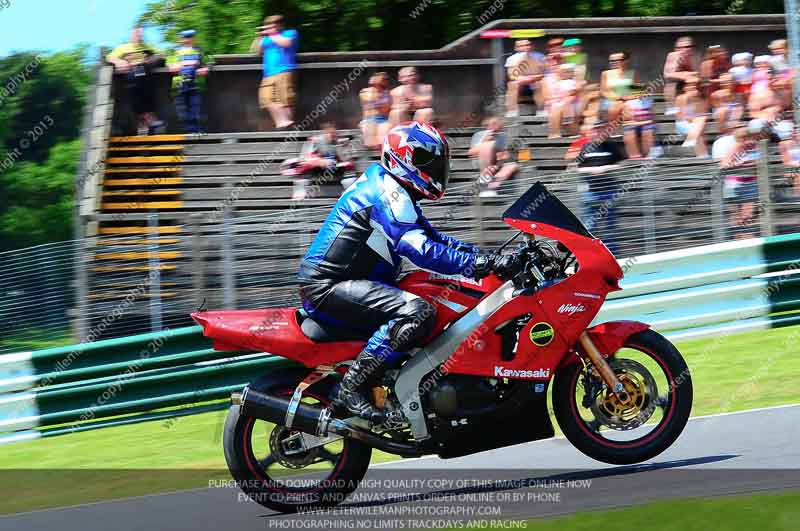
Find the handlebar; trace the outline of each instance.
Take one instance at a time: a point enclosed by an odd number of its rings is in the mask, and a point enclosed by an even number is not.
[[[566,278],[566,270],[575,263],[575,256],[561,243],[556,244],[549,242],[537,240],[529,240],[520,245],[510,253],[515,259],[511,260],[512,270],[504,272],[504,276],[512,280],[516,288],[522,289],[529,288],[534,288],[545,282]]]

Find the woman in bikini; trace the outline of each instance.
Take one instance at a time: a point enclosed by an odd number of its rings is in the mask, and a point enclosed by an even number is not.
[[[380,149],[384,138],[390,127],[389,118],[392,100],[388,89],[389,79],[386,72],[378,72],[370,77],[368,87],[361,90],[359,95],[362,108],[363,116],[360,126],[362,132],[364,144],[368,149]]]

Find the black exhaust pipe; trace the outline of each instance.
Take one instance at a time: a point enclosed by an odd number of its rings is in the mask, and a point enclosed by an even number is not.
[[[416,445],[399,443],[385,439],[359,427],[352,426],[341,420],[330,416],[330,410],[306,404],[299,403],[292,420],[291,429],[300,431],[321,437],[326,436],[329,432],[361,441],[373,447],[405,457],[417,457],[425,454]],[[241,414],[270,422],[285,427],[287,414],[290,404],[289,399],[266,394],[247,387],[241,394],[235,393],[231,396],[234,404],[239,404]]]
[[[286,418],[290,403],[289,399],[261,393],[246,386],[240,398],[241,403],[240,410],[243,415],[253,417],[280,425],[286,425]],[[327,431],[327,426],[321,424],[325,410],[315,406],[299,403],[290,428],[311,434],[322,436],[320,432]]]

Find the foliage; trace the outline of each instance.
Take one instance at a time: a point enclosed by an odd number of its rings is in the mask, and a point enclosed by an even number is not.
[[[80,152],[80,143],[77,139],[56,144],[50,151],[49,157],[41,163],[26,161],[17,163],[15,167],[0,176],[0,251],[30,246],[55,241],[72,239],[72,225],[74,186]]]
[[[71,238],[73,188],[80,152],[78,140],[87,91],[90,81],[90,68],[86,60],[87,48],[83,47],[74,50],[45,55],[32,52],[15,53],[0,60],[0,146],[5,163],[0,170],[0,251]]]
[[[16,53],[0,60],[0,80],[4,89],[11,87],[11,94],[0,101],[0,141],[7,151],[17,146],[20,139],[48,114],[53,122],[44,135],[22,153],[22,159],[40,162],[46,158],[51,148],[60,142],[73,139],[79,135],[86,94],[90,79],[90,69],[85,60],[88,48],[82,47],[71,51],[42,55],[31,52]]]
[[[230,0],[159,0],[149,5],[141,20],[163,28],[170,40],[176,40],[178,31],[190,28],[199,30],[198,43],[206,52],[213,54],[247,53],[256,28],[266,14],[282,13],[289,27],[300,30],[300,47],[302,51],[422,49],[438,48],[481,26],[479,19],[614,16],[650,16],[720,14],[776,13],[784,11],[781,0],[628,0],[580,0],[571,3],[536,0],[395,0],[391,2],[376,2],[369,0]]]

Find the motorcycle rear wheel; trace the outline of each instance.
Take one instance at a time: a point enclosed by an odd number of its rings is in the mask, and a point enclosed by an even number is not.
[[[553,391],[553,405],[555,416],[566,438],[580,451],[593,459],[612,464],[627,464],[640,463],[658,455],[670,447],[682,432],[690,416],[693,394],[691,375],[682,355],[671,342],[655,331],[649,329],[630,336],[624,346],[608,361],[628,390],[632,401],[628,406],[619,403],[596,375],[590,377],[598,387],[589,406],[584,405],[582,398],[586,394],[583,365],[578,362],[559,369],[554,378]]]
[[[371,447],[352,439],[346,438],[292,457],[290,461],[284,456],[275,456],[271,448],[271,438],[280,439],[293,433],[281,427],[241,414],[239,406],[234,405],[229,410],[224,429],[224,452],[228,467],[239,488],[260,505],[282,513],[316,510],[335,506],[341,503],[355,490],[366,473],[371,457]],[[272,373],[252,383],[250,387],[261,392],[290,397],[296,386],[305,376],[305,372],[291,369]],[[328,377],[311,386],[304,395],[304,402],[328,405],[335,383]],[[314,466],[321,466],[330,463],[330,471],[314,470]],[[307,468],[314,476],[301,476],[297,473]]]

